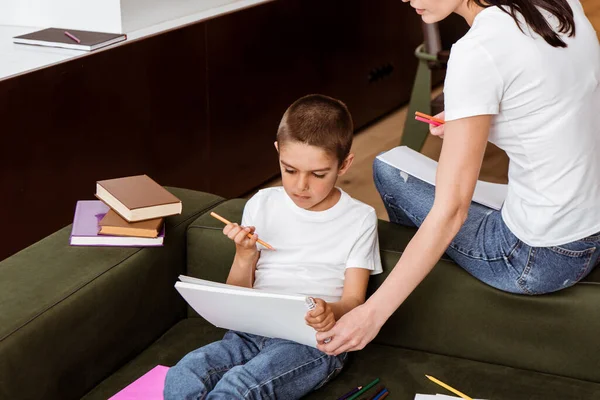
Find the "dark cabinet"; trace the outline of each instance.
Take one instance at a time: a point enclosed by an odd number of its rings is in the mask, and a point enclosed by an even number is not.
[[[273,144],[278,123],[287,106],[300,96],[311,93],[322,93],[339,98],[348,104],[358,129],[400,106],[408,100],[416,68],[414,49],[423,40],[420,19],[408,5],[396,0],[278,0],[231,14],[123,44],[117,47],[1,81],[0,98],[1,143],[0,148],[0,224],[3,231],[0,252],[2,259],[70,223],[77,199],[94,199],[95,180],[145,173],[162,184],[212,192],[227,197],[243,195],[279,173]]]

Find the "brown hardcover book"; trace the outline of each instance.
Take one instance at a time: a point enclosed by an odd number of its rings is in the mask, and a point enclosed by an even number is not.
[[[96,197],[104,202],[122,217],[129,222],[134,222],[164,217],[182,213],[182,204],[180,200],[146,175],[134,176],[98,181],[96,185]]]
[[[98,233],[102,235],[125,236],[152,238],[158,237],[164,220],[160,218],[137,222],[128,222],[111,209],[99,222],[100,230]]]
[[[56,47],[90,51],[116,43],[127,39],[125,34],[118,34],[77,30],[53,28],[46,29],[19,36],[13,38],[13,42],[19,44],[37,45],[41,46]]]

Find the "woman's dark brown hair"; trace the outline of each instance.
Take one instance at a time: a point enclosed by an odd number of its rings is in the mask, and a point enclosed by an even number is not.
[[[472,0],[477,5],[485,8],[491,6],[497,6],[503,11],[512,16],[515,21],[521,30],[523,30],[518,18],[518,14],[522,15],[524,20],[529,27],[543,38],[548,43],[554,47],[567,47],[566,43],[562,40],[559,34],[565,34],[570,37],[575,35],[575,25],[573,11],[567,0]],[[539,9],[543,9],[554,15],[558,21],[558,31],[555,31],[544,16]]]

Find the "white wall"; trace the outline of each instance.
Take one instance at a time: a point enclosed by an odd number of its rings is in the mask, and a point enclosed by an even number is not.
[[[0,25],[32,27],[50,27],[119,33],[127,33],[163,22],[201,12],[220,6],[238,2],[240,0],[0,0]]]
[[[239,0],[121,0],[121,6],[122,26],[125,32],[130,32],[166,21],[196,13],[227,4],[235,3]]]
[[[35,27],[48,27],[122,33],[120,0],[0,0],[0,25]]]

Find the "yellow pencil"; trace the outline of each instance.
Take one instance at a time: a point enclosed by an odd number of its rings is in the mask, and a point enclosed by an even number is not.
[[[450,391],[457,395],[463,399],[468,400],[473,400],[472,398],[466,395],[446,384],[431,376],[427,375],[425,375],[428,379]]]

